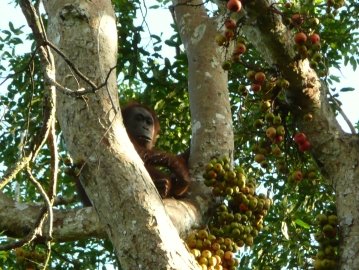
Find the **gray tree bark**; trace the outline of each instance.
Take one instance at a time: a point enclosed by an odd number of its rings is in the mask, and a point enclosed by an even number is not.
[[[76,160],[86,161],[81,173],[82,183],[114,248],[123,269],[135,269],[139,268],[150,269],[195,269],[195,263],[184,246],[166,212],[163,202],[128,137],[122,122],[119,106],[115,72],[109,76],[106,87],[80,98],[73,98],[58,92],[58,108],[57,115],[69,153]],[[80,71],[97,85],[103,84],[109,72],[116,64],[117,55],[116,20],[110,1],[101,0],[93,1],[66,1],[43,1],[49,20],[47,33],[50,41],[60,49]],[[76,75],[60,56],[56,55],[56,79],[58,83],[67,88],[75,90],[89,86]]]
[[[223,30],[224,19],[222,15],[216,17],[210,18],[206,11],[202,0],[197,0],[189,2],[173,0],[173,4],[180,35],[185,48],[188,60],[189,94],[191,114],[192,128],[191,159],[192,177],[201,182],[203,170],[203,164],[205,164],[210,160],[211,156],[228,156],[232,158],[234,146],[232,119],[232,114],[229,101],[228,82],[228,72],[223,70],[222,66],[225,56],[224,49],[216,44],[214,38],[219,31]],[[230,56],[231,48],[228,53]]]

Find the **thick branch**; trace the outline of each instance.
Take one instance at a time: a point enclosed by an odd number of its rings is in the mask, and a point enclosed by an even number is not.
[[[85,208],[79,208],[68,210],[53,210],[53,231],[52,236],[54,242],[65,242],[89,239],[93,237],[98,238],[107,238],[106,233],[98,218],[96,211],[92,206]],[[26,236],[31,232],[36,221],[43,206],[39,205],[17,202],[0,192],[0,231],[4,231],[5,235],[16,238],[22,238]],[[205,211],[206,200],[207,197],[192,199],[185,199],[181,201],[173,199],[164,199],[165,206],[175,227],[181,236],[185,237],[192,228],[192,226],[198,224],[198,221]],[[194,183],[192,190],[202,187]],[[44,222],[44,229],[48,230],[48,223]],[[39,237],[36,241],[43,241],[46,239]]]

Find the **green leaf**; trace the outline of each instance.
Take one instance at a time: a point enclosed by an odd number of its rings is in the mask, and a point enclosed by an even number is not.
[[[161,42],[162,41],[161,37],[160,37],[157,35],[152,34],[151,36],[150,34],[150,37],[156,39],[156,42],[154,42],[154,46],[155,45]]]
[[[310,226],[305,222],[299,219],[296,219],[295,222],[296,224],[306,229],[310,229]]]
[[[353,56],[349,58],[351,59],[349,60],[351,65],[352,65],[354,71],[355,71],[357,67],[357,63],[354,57]]]
[[[156,104],[154,108],[156,111],[159,110],[161,110],[165,104],[165,101],[163,100],[159,100]]]
[[[352,87],[345,87],[341,89],[340,88],[340,92],[346,92],[353,91],[356,89]]]
[[[339,83],[340,82],[340,78],[338,76],[330,75],[330,77],[329,75],[330,79],[334,81]]]
[[[177,47],[178,45],[178,43],[171,40],[167,40],[166,39],[165,44],[172,47]]]
[[[9,27],[12,32],[17,35],[19,35],[23,33],[23,31],[21,31],[21,28],[24,26],[20,26],[22,27],[16,29],[16,27],[15,29],[12,22],[9,22]]]

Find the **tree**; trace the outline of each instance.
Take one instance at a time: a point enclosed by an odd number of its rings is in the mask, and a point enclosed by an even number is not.
[[[357,269],[359,259],[355,252],[358,232],[356,165],[358,143],[355,128],[351,134],[344,133],[334,117],[341,112],[336,93],[328,85],[339,79],[328,74],[329,67],[338,68],[341,60],[356,69],[357,61],[354,56],[357,43],[356,21],[351,15],[359,11],[359,6],[352,0],[346,1],[279,3],[263,0],[218,2],[218,9],[209,10],[203,1],[173,1],[171,10],[175,19],[174,34],[166,44],[177,49],[174,62],[160,56],[162,38],[152,34],[154,53],[149,52],[141,44],[142,27],[135,27],[133,21],[140,3],[123,1],[95,1],[74,3],[70,1],[44,1],[46,29],[38,12],[29,0],[21,0],[20,5],[32,31],[33,51],[20,57],[10,52],[3,54],[14,74],[6,95],[2,97],[4,111],[2,123],[1,153],[4,169],[1,181],[0,227],[3,232],[1,251],[17,248],[16,252],[1,253],[7,266],[22,265],[27,258],[19,247],[31,243],[25,250],[53,251],[50,262],[53,268],[76,268],[111,262],[122,268],[197,269],[197,265],[180,238],[186,238],[194,228],[205,228],[218,237],[226,222],[215,216],[223,211],[218,206],[224,201],[233,212],[236,195],[249,193],[241,190],[234,196],[225,184],[208,188],[206,164],[214,157],[228,156],[245,171],[252,184],[270,191],[274,204],[268,212],[263,212],[265,229],[255,238],[255,244],[240,252],[240,266],[244,269],[278,269],[282,267],[306,269],[314,265],[314,269]],[[121,121],[119,104],[131,98],[153,105],[160,118],[162,130],[158,147],[167,151],[180,152],[189,140],[189,118],[192,125],[190,166],[192,174],[191,188],[184,200],[161,199],[129,140]],[[73,175],[79,176],[94,207],[75,208]],[[22,43],[16,35],[22,31],[11,26],[1,40],[2,46]],[[328,223],[327,216],[339,216],[339,225],[331,219]],[[69,155],[73,160],[73,167],[66,169]],[[106,255],[99,253],[94,245],[99,245]],[[35,254],[34,258],[44,263],[44,259]],[[319,244],[310,239],[313,233]],[[241,208],[242,215],[252,217]],[[336,241],[338,225],[340,241]],[[180,52],[182,43],[186,52]]]

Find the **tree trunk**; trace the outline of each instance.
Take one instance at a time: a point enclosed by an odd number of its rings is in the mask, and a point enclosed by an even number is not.
[[[112,72],[105,87],[79,98],[74,98],[58,92],[58,108],[57,115],[69,154],[80,164],[85,162],[80,176],[84,187],[111,241],[123,269],[135,269],[139,268],[154,269],[196,269],[195,264],[166,213],[163,202],[127,135],[120,114],[115,72]],[[99,0],[95,1],[43,1],[49,18],[47,33],[51,42],[66,54],[75,67],[97,85],[104,83],[111,69],[116,65],[117,47],[116,20],[110,1]],[[56,77],[58,83],[67,88],[76,90],[82,87],[89,88],[91,87],[76,75],[60,56],[55,55],[57,64]]]
[[[192,177],[196,179],[202,179],[202,174],[204,170],[203,165],[207,163],[212,156],[228,156],[233,158],[234,141],[233,137],[232,114],[229,101],[228,82],[228,72],[223,70],[222,65],[225,54],[223,48],[219,48],[215,41],[214,37],[219,30],[223,28],[224,18],[221,16],[209,19],[202,0],[190,1],[189,5],[187,1],[173,1],[173,3],[180,35],[185,48],[188,60],[189,95],[192,126],[191,159]]]

